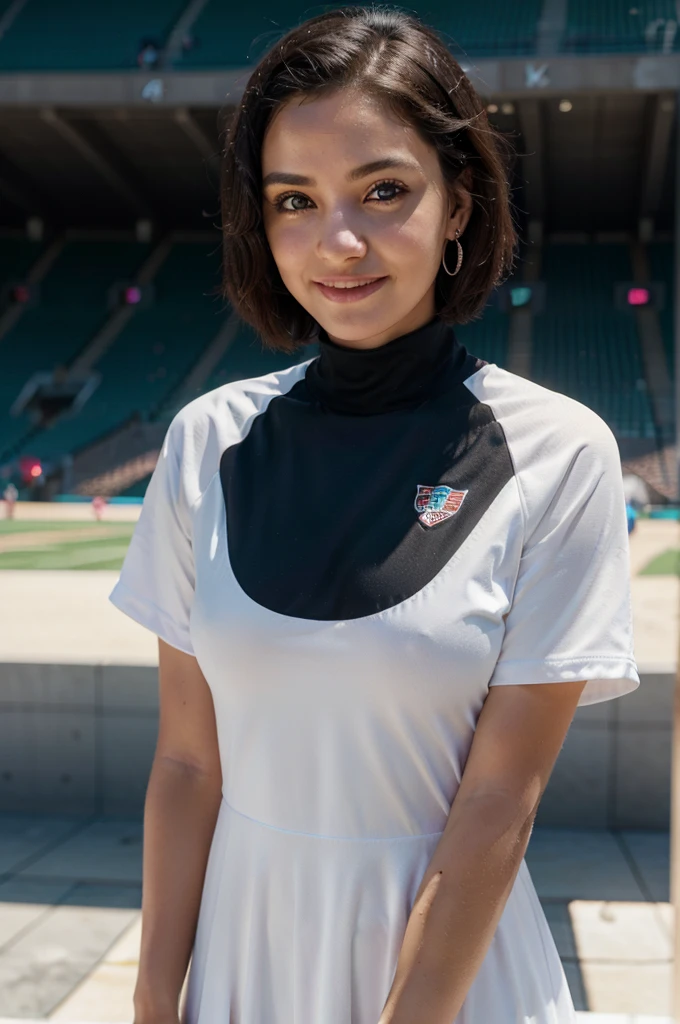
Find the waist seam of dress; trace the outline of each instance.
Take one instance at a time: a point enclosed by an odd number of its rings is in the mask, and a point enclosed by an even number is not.
[[[349,842],[395,842],[436,837],[442,835],[443,831],[419,834],[381,837],[347,836],[337,836],[313,833],[297,830],[287,829],[264,822],[244,813],[233,806],[223,797],[223,801],[229,810],[249,821],[262,827],[287,834],[310,838],[330,841]]]

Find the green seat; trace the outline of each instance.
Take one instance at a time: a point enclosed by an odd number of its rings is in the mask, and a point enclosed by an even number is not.
[[[634,3],[629,0],[569,0],[566,27],[562,42],[562,51],[569,53],[589,53],[658,52],[664,48],[664,34],[667,22],[678,22],[675,0],[638,0]],[[672,38],[672,24],[669,41],[673,49],[677,49],[680,39]]]
[[[39,303],[24,310],[16,325],[0,341],[0,358],[4,372],[0,376],[0,455],[17,442],[33,426],[28,416],[10,417],[9,409],[28,379],[36,372],[51,371],[59,364],[68,365],[108,319],[107,299],[110,287],[117,281],[126,279],[135,273],[148,254],[149,246],[131,241],[84,241],[74,240],[67,243],[41,284]]]
[[[108,70],[136,68],[138,52],[143,39],[151,38],[161,47],[186,6],[186,0],[118,0],[114,2],[93,2],[89,0],[29,0],[0,41],[0,69],[4,71],[27,71]]]
[[[301,3],[282,4],[276,0],[265,0],[239,9],[221,0],[210,0],[192,27],[195,47],[178,59],[178,66],[185,68],[238,68],[254,65],[264,53],[290,29],[310,16],[310,7]],[[541,0],[524,0],[520,3],[499,4],[496,0],[478,0],[473,5],[459,0],[446,3],[440,0],[433,5],[417,5],[411,8],[429,24],[441,32],[456,54],[469,53],[476,56],[499,56],[531,53],[535,49],[536,29],[542,6]]]
[[[545,386],[568,395],[594,409],[619,437],[655,437],[653,416],[645,385],[644,372],[635,316],[632,311],[617,310],[614,304],[615,283],[629,281],[633,275],[627,245],[549,245],[544,248],[543,275],[546,285],[546,310],[533,319],[532,379]]]
[[[495,363],[503,368],[506,364],[507,358],[509,319],[507,314],[499,310],[495,302],[491,302],[485,310],[481,319],[467,324],[455,326],[455,332],[457,337],[466,347],[470,354],[474,355],[490,363]]]
[[[291,354],[266,348],[253,329],[244,323],[240,328],[236,337],[220,362],[217,366],[203,390],[207,391],[233,381],[244,380],[282,370],[314,357],[318,351],[317,345],[309,344],[301,347]]]
[[[657,242],[649,245],[647,249],[652,280],[664,283],[665,300],[663,307],[659,312],[659,318],[670,377],[675,379],[675,355],[674,294],[675,289],[674,274],[674,247],[672,242]]]
[[[218,251],[214,242],[176,243],[154,279],[155,299],[153,304],[137,311],[95,367],[102,377],[101,383],[80,411],[70,419],[63,419],[31,441],[30,452],[44,459],[58,459],[66,453],[85,447],[137,414],[146,419],[182,381],[219,329],[226,314],[223,301],[216,295],[219,268]]]

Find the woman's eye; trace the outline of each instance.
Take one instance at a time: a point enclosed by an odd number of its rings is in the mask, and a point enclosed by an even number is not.
[[[381,193],[378,198],[378,202],[382,204],[389,202],[399,197],[399,195],[407,190],[395,182],[390,181],[387,181],[376,184],[369,195],[376,193]]]
[[[308,202],[307,197],[299,193],[290,193],[279,196],[275,202],[276,209],[288,212],[295,212],[307,208],[303,205],[295,205],[300,201],[304,204]],[[290,203],[293,205],[285,205]]]
[[[274,206],[278,211],[294,213],[304,211],[310,207],[310,200],[304,194],[295,192],[280,195],[274,201]],[[401,194],[407,192],[406,188],[393,181],[384,181],[377,184],[371,189],[369,196],[376,194],[378,199],[370,200],[384,206],[398,198]]]

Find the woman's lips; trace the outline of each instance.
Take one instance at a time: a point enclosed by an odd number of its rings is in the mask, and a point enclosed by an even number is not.
[[[315,285],[323,295],[331,301],[336,302],[354,302],[366,297],[376,292],[388,279],[387,277],[382,277],[367,284],[357,286],[348,288],[335,287],[318,282],[314,282]]]

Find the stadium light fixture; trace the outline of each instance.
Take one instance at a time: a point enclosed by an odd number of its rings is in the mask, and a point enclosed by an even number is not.
[[[573,105],[571,101],[567,99],[562,99],[559,104],[559,111],[565,113],[569,112],[573,109]]]

